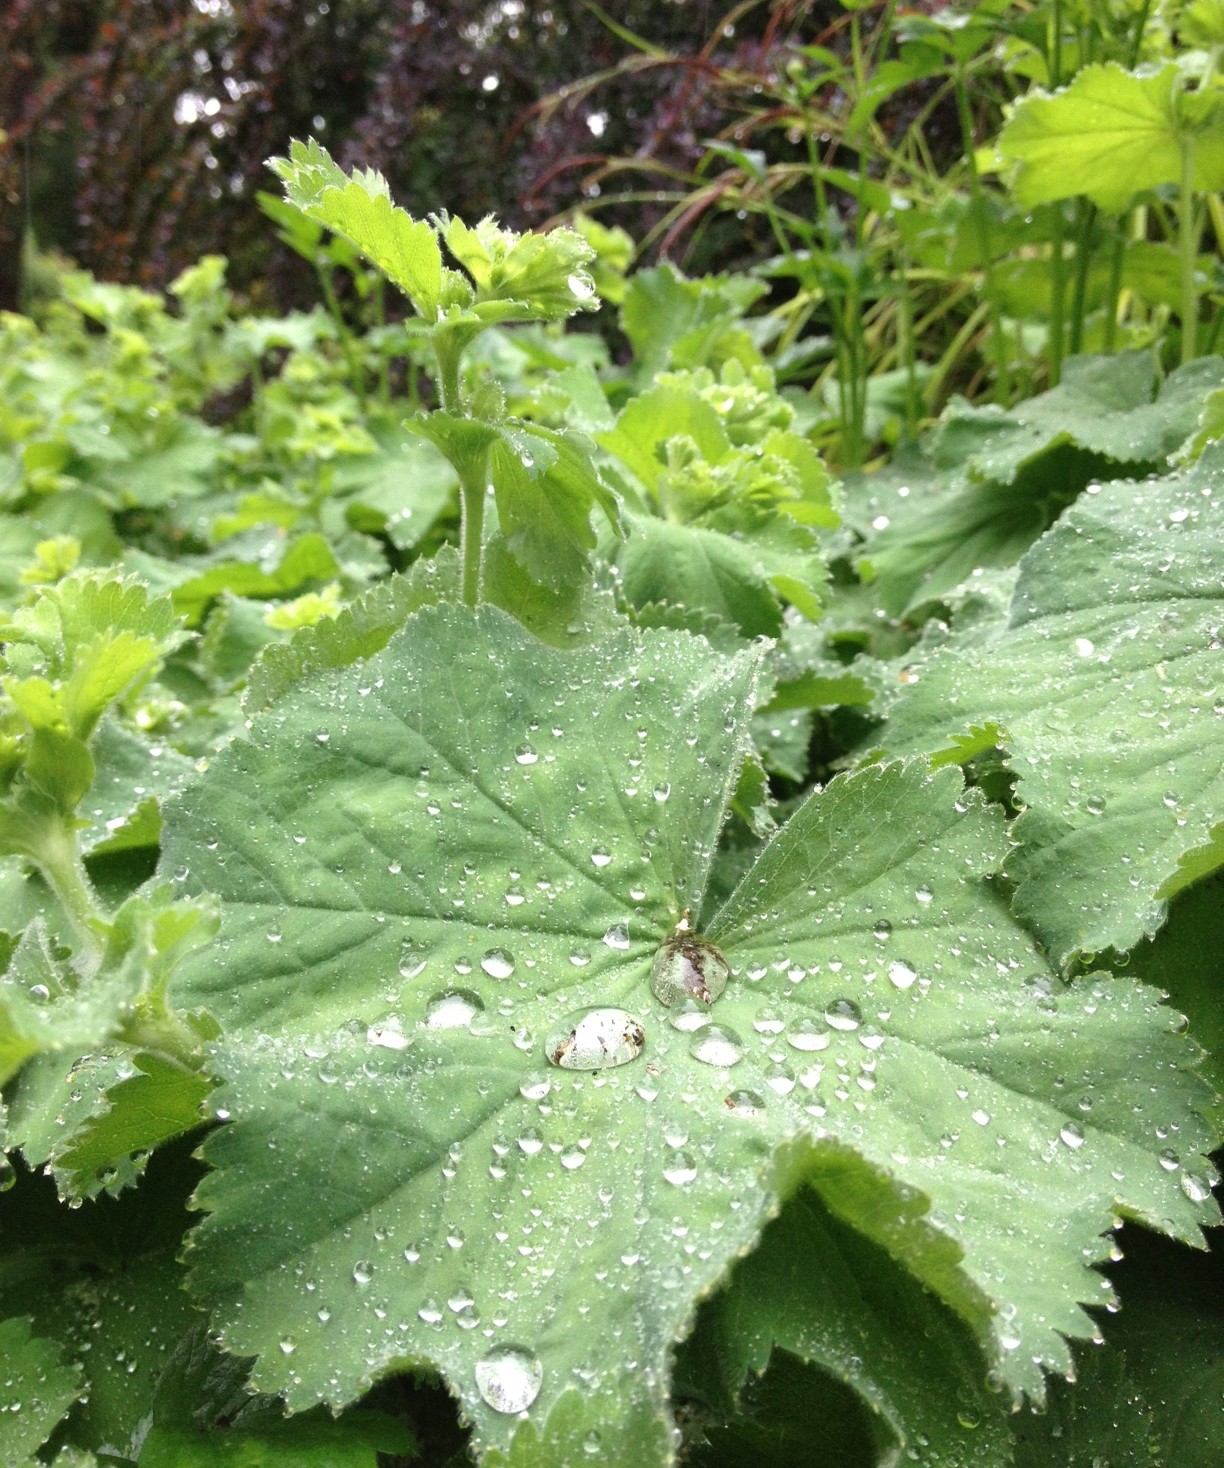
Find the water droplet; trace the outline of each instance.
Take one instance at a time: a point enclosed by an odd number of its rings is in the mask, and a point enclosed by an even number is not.
[[[1174,1150],[1166,1148],[1159,1155],[1159,1162],[1161,1167],[1168,1172],[1176,1172],[1180,1166],[1180,1158]]]
[[[373,1265],[367,1260],[360,1260],[353,1266],[352,1276],[355,1283],[362,1286],[369,1284],[372,1279],[374,1271]]]
[[[549,1034],[545,1043],[545,1054],[553,1064],[566,1069],[594,1071],[618,1067],[636,1059],[645,1047],[645,1032],[639,1021],[623,1009],[599,1007],[573,1013],[562,1020]]]
[[[574,1145],[563,1149],[559,1159],[563,1167],[570,1171],[575,1171],[583,1165],[586,1159],[586,1154],[581,1147]]]
[[[729,1112],[734,1116],[749,1117],[756,1116],[764,1111],[766,1103],[757,1093],[747,1090],[737,1090],[726,1097],[724,1104]]]
[[[291,1336],[287,1336],[279,1341],[279,1347],[282,1353],[286,1355],[291,1355],[296,1349],[297,1344],[295,1338]]]
[[[669,1007],[694,999],[707,1006],[712,1004],[725,990],[729,974],[729,965],[719,950],[706,940],[690,931],[688,910],[682,914],[674,931],[659,947],[652,963],[649,983],[656,998]]]
[[[495,948],[487,951],[480,960],[480,966],[483,971],[490,976],[497,979],[507,979],[515,972],[515,961],[512,955],[504,949]]]
[[[697,1178],[697,1165],[691,1154],[681,1151],[668,1161],[663,1170],[664,1179],[675,1185],[686,1186]]]
[[[612,860],[611,854],[604,847],[597,847],[591,852],[590,857],[592,864],[599,868],[603,868],[610,864]]]
[[[824,1012],[825,1021],[833,1029],[844,1032],[849,1032],[858,1029],[862,1022],[862,1016],[859,1008],[852,1000],[841,998],[829,1003]]]
[[[927,886],[923,885],[916,889],[914,895],[917,902],[922,905],[928,905],[933,899],[933,894],[931,889]]]
[[[434,1031],[467,1027],[475,1017],[484,1010],[483,1001],[475,992],[463,989],[453,989],[436,994],[428,1001],[425,1011],[425,1026]]]
[[[410,1039],[402,1032],[398,1018],[393,1018],[387,1022],[369,1026],[366,1033],[367,1043],[372,1046],[396,1050],[404,1050],[410,1045]]]
[[[653,795],[656,801],[660,803],[664,803],[669,799],[671,792],[670,784],[666,782],[662,782],[654,787]]]
[[[1063,1143],[1073,1149],[1077,1149],[1083,1145],[1085,1140],[1083,1130],[1075,1122],[1070,1122],[1061,1129],[1059,1135]]]
[[[1096,816],[1102,814],[1106,806],[1106,802],[1104,797],[1099,795],[1090,795],[1085,801],[1085,810],[1090,814]]]
[[[690,1046],[690,1054],[696,1059],[711,1066],[730,1067],[740,1061],[743,1055],[743,1042],[735,1032],[728,1028],[711,1024],[697,1034]]]
[[[584,967],[588,965],[592,959],[589,951],[585,949],[575,949],[569,956],[570,963],[576,967]]]
[[[689,998],[685,1000],[682,1004],[672,1009],[668,1017],[669,1023],[674,1029],[686,1033],[692,1033],[709,1025],[710,1017],[708,1008],[697,1000]]]
[[[880,919],[874,924],[873,931],[875,938],[879,941],[885,941],[891,937],[892,931],[892,924],[886,919]]]
[[[567,284],[572,295],[578,300],[589,300],[595,295],[595,288],[593,284],[588,278],[576,274],[568,277]]]
[[[1077,637],[1074,641],[1075,650],[1078,656],[1082,658],[1087,658],[1092,656],[1095,651],[1094,643],[1086,637]]]
[[[609,928],[603,936],[602,942],[611,949],[624,951],[628,949],[631,944],[627,927],[621,923]]]
[[[825,1027],[818,1022],[810,1019],[803,1019],[792,1025],[786,1033],[787,1043],[793,1048],[802,1052],[810,1052],[826,1049],[830,1043],[830,1038]]]
[[[757,1011],[753,1021],[753,1028],[760,1034],[773,1036],[781,1033],[785,1027],[785,1020],[771,1006],[764,1006]]]
[[[538,761],[539,755],[530,743],[524,742],[518,746],[515,752],[515,761],[521,765],[533,765]]]
[[[1183,1192],[1190,1201],[1197,1204],[1205,1203],[1211,1195],[1211,1186],[1207,1179],[1193,1172],[1184,1172],[1179,1180]]]
[[[443,1312],[435,1300],[431,1299],[426,1299],[418,1310],[418,1317],[427,1324],[438,1324],[443,1318]]]
[[[543,1382],[543,1366],[533,1352],[516,1345],[501,1345],[490,1350],[475,1366],[475,1376],[480,1395],[489,1407],[500,1413],[515,1414],[524,1411],[536,1400]]]
[[[525,1077],[521,1082],[519,1088],[520,1095],[525,1099],[535,1101],[543,1100],[549,1093],[551,1089],[551,1080],[545,1072],[533,1072]]]
[[[898,989],[903,991],[911,987],[917,978],[917,973],[909,964],[903,961],[895,961],[889,964],[888,977],[891,983]]]

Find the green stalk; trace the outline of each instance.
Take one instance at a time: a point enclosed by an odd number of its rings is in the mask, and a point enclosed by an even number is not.
[[[348,366],[353,387],[363,412],[367,409],[367,397],[365,389],[364,374],[353,337],[344,319],[331,279],[330,272],[316,259],[316,271],[329,313],[335,325]]]
[[[1051,300],[1049,335],[1049,356],[1048,379],[1050,387],[1057,386],[1060,380],[1064,346],[1065,314],[1064,232],[1065,220],[1063,205],[1061,201],[1054,203],[1054,226],[1051,244],[1050,274]]]
[[[1072,354],[1082,351],[1087,292],[1087,285],[1091,256],[1089,244],[1096,218],[1096,206],[1082,196],[1076,203],[1076,266],[1073,294],[1071,332],[1069,347]]]
[[[1193,189],[1194,177],[1194,141],[1192,136],[1185,136],[1181,148],[1182,165],[1178,204],[1178,223],[1182,305],[1181,362],[1185,364],[1196,356],[1196,335],[1198,304],[1195,283],[1195,270],[1198,243]]]
[[[482,539],[486,495],[487,455],[478,471],[473,467],[460,474],[461,506],[460,542],[462,566],[462,595],[464,603],[473,610],[478,606],[481,571]]]
[[[979,247],[982,257],[983,286],[988,308],[992,345],[995,353],[996,377],[995,398],[1006,405],[1010,398],[1010,378],[1006,343],[1001,326],[1001,317],[995,292],[992,247],[986,213],[986,199],[975,159],[975,141],[963,67],[958,62],[953,76],[954,88],[965,156],[969,169],[971,199],[975,206]]]
[[[74,827],[70,819],[57,813],[40,822],[38,837],[31,842],[30,853],[44,879],[55,894],[87,956],[95,962],[101,957],[102,945],[100,930],[108,921],[90,881],[78,846]]]

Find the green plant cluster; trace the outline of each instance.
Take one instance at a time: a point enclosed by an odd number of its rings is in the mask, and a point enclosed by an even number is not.
[[[1224,452],[1216,439],[1224,360],[1196,355],[1167,372],[1150,350],[1070,358],[1056,387],[1007,407],[958,400],[888,468],[835,481],[814,447],[811,399],[781,390],[757,281],[657,268],[622,277],[622,242],[589,226],[534,235],[403,211],[375,172],[345,173],[313,142],[272,163],[286,191],[279,226],[379,292],[384,278],[412,304],[402,327],[326,309],[277,321],[242,316],[209,259],[176,283],[177,307],[71,273],[43,323],[4,317],[0,380],[0,912],[0,1062],[8,1161],[0,1203],[0,1459],[15,1465],[462,1462],[493,1465],[815,1463],[964,1465],[1217,1461],[1221,1321],[1208,1303],[1220,1272],[1208,1253],[1224,1049],[1219,990],[1224,851]],[[602,290],[619,301],[619,347],[564,323],[599,306]]]
[[[744,254],[744,233],[756,234],[755,274],[788,297],[777,319],[776,365],[785,376],[816,377],[830,419],[828,438],[842,461],[857,467],[881,439],[911,438],[953,390],[969,389],[1009,408],[1044,384],[1056,386],[1069,356],[1149,347],[1182,364],[1216,351],[1220,326],[1224,101],[1219,70],[1224,21],[1215,3],[985,0],[968,8],[927,9],[845,0],[844,13],[808,41],[800,29],[756,68],[720,60],[717,34],[701,53],[699,71],[734,115],[688,173],[640,148],[632,157],[609,158],[591,176],[601,210],[652,197],[667,205],[652,237],[670,247],[689,234],[693,255]],[[641,68],[684,63],[623,27],[615,31],[632,49],[618,67],[566,88],[549,105],[588,95]],[[777,30],[807,7],[773,7]],[[721,33],[732,36],[748,5],[730,10]],[[736,219],[729,244],[719,220]]]

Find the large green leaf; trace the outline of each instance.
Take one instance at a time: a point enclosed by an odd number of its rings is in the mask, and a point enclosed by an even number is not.
[[[1083,194],[1105,210],[1120,211],[1137,192],[1182,181],[1183,149],[1192,147],[1194,188],[1211,191],[1224,185],[1224,116],[1218,91],[1189,98],[1179,66],[1174,61],[1144,75],[1111,63],[1085,66],[1068,87],[1052,96],[1034,92],[1017,103],[997,142],[1002,157],[1020,164],[1013,185],[1017,201],[1027,209],[1043,202]]]
[[[522,1465],[579,1461],[591,1433],[644,1463],[669,1461],[668,1380],[672,1343],[786,1193],[807,1179],[837,1216],[894,1256],[968,1321],[1014,1390],[1041,1391],[1041,1365],[1067,1368],[1066,1335],[1093,1329],[1077,1301],[1103,1299],[1104,1234],[1120,1211],[1190,1238],[1212,1211],[1159,1165],[1157,1128],[1180,1126],[1188,1169],[1208,1137],[1193,1113],[1206,1090],[1182,1068],[1193,1053],[1149,990],[1107,978],[1063,994],[988,882],[1006,850],[1001,819],[947,770],[932,778],[918,762],[846,777],[805,803],[709,925],[734,968],[714,1013],[664,1010],[647,984],[651,957],[685,907],[699,912],[752,716],[756,652],[720,659],[700,637],[625,629],[570,653],[544,648],[498,612],[423,610],[364,665],[322,675],[286,695],[168,808],[165,866],[222,897],[226,917],[215,949],[191,962],[175,985],[178,1004],[206,1004],[225,1027],[216,1114],[230,1120],[205,1147],[215,1171],[197,1193],[209,1216],[191,1239],[193,1279],[230,1351],[258,1356],[252,1381],[300,1406],[350,1401],[378,1376],[422,1360],[440,1367],[474,1423],[477,1444]],[[594,1006],[624,1011],[606,1054],[625,1063],[583,1071],[558,1064],[580,1013]]]
[[[1021,844],[1008,867],[1019,883],[1015,906],[1062,964],[1078,951],[1127,950],[1162,922],[1165,899],[1224,860],[1218,829],[1224,818],[1224,699],[1220,679],[1221,558],[1224,554],[1224,453],[1216,449],[1185,475],[1139,484],[1118,481],[1083,499],[1023,560],[1008,625],[985,645],[965,648],[953,639],[937,652],[899,702],[885,740],[890,752],[952,749],[962,730],[1000,725],[1026,810],[1015,826]]]

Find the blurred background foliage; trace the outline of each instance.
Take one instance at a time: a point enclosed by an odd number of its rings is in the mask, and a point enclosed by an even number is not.
[[[0,310],[20,304],[22,239],[62,251],[104,279],[162,287],[206,251],[229,256],[231,283],[269,306],[287,307],[312,297],[314,278],[300,260],[276,244],[251,200],[270,183],[263,162],[297,136],[316,135],[345,167],[374,166],[387,174],[395,197],[417,215],[442,208],[471,219],[493,210],[514,227],[534,226],[602,189],[597,170],[609,156],[647,161],[659,172],[691,173],[709,139],[784,65],[791,45],[837,31],[847,14],[835,0],[727,5],[721,0],[632,0],[603,9],[585,0],[85,0],[9,0],[0,12],[0,286]],[[665,213],[653,188],[641,189],[604,217],[641,238]],[[572,84],[605,73],[596,90]]]

